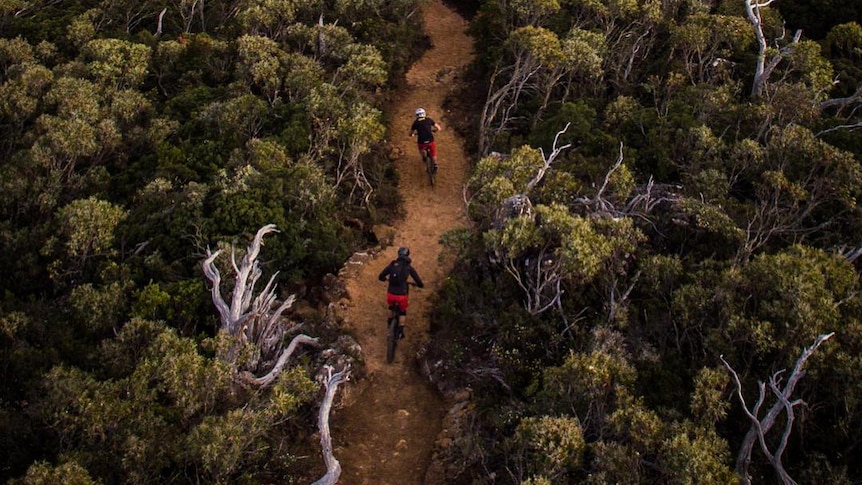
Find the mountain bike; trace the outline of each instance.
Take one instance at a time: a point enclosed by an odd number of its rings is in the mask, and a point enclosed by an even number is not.
[[[435,168],[433,159],[431,155],[430,147],[425,147],[422,151],[422,159],[425,166],[426,171],[428,175],[430,184],[433,187],[435,184],[435,178],[437,169]]]
[[[399,322],[399,318],[405,313],[397,303],[389,306],[390,314],[387,323],[387,336],[386,359],[386,363],[391,363],[394,359],[397,341],[404,337],[404,328]]]
[[[389,306],[390,313],[387,319],[387,337],[386,362],[390,363],[394,360],[395,352],[397,345],[397,341],[404,338],[404,326],[400,324],[400,317],[406,315],[405,311],[397,302]],[[415,283],[409,282],[406,284],[411,287],[416,287]]]

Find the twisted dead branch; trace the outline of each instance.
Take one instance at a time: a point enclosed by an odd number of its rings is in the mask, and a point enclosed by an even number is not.
[[[226,302],[221,291],[221,275],[215,263],[222,250],[213,252],[208,248],[202,266],[203,272],[212,285],[211,293],[213,302],[220,316],[220,332],[231,340],[225,351],[220,351],[220,357],[228,363],[240,380],[258,386],[267,386],[274,383],[299,344],[317,346],[317,339],[302,334],[294,336],[288,346],[284,348],[285,337],[300,327],[283,317],[283,313],[292,306],[296,298],[293,294],[280,304],[276,298],[275,285],[276,273],[271,277],[261,293],[255,295],[255,287],[262,274],[257,258],[263,245],[263,236],[278,231],[273,223],[260,228],[238,265],[235,248],[231,248],[231,265],[235,274],[233,289],[230,296],[230,303]]]
[[[742,392],[742,384],[737,373],[721,355],[720,359],[733,377],[736,387],[736,393],[745,414],[751,423],[751,427],[744,438],[737,457],[736,470],[740,477],[743,485],[751,485],[751,477],[748,471],[755,440],[759,443],[762,451],[782,482],[787,485],[795,485],[796,483],[785,470],[781,459],[790,435],[795,417],[793,407],[805,403],[800,399],[790,401],[791,396],[797,384],[804,374],[803,367],[805,363],[819,346],[835,334],[833,333],[819,335],[813,345],[805,349],[797,360],[784,388],[780,388],[782,370],[775,373],[769,379],[769,388],[776,399],[775,402],[763,417],[759,417],[760,410],[766,399],[766,383],[758,381],[759,395],[757,400],[750,409]],[[785,426],[774,452],[770,451],[765,436],[775,424],[782,411],[786,412]]]

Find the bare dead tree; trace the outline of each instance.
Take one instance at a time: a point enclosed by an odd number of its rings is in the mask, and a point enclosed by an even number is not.
[[[265,235],[278,231],[273,223],[260,228],[238,266],[234,247],[231,251],[231,264],[235,274],[234,284],[229,303],[221,296],[221,275],[215,263],[222,250],[213,252],[208,248],[202,266],[203,272],[212,285],[212,299],[220,317],[220,332],[230,339],[227,348],[220,352],[220,357],[230,364],[232,369],[243,381],[258,386],[267,386],[273,383],[287,364],[288,360],[300,344],[317,346],[318,340],[302,334],[294,336],[285,349],[284,344],[287,335],[301,327],[283,317],[283,313],[292,306],[296,297],[292,295],[280,304],[277,300],[274,281],[277,273],[272,276],[262,291],[255,296],[255,285],[263,274],[257,259]]]
[[[183,33],[190,33],[197,9],[199,0],[173,0],[172,3],[179,13],[183,23]]]
[[[552,248],[545,247],[540,250],[538,255],[534,257],[523,259],[504,258],[504,266],[506,270],[512,277],[525,294],[525,309],[532,315],[538,315],[554,307],[561,308],[561,298],[563,293],[562,284],[563,276],[562,265],[558,258],[554,257]]]
[[[822,230],[830,221],[815,224],[811,223],[811,216],[818,208],[834,199],[832,187],[824,179],[831,175],[823,173],[830,168],[822,163],[812,163],[806,176],[797,184],[806,191],[804,199],[799,197],[780,185],[769,185],[758,189],[758,201],[746,227],[746,240],[738,250],[736,258],[738,262],[745,260],[775,237],[790,235],[796,238],[802,238]]]
[[[527,184],[522,193],[513,195],[505,199],[495,211],[493,225],[498,228],[503,226],[507,220],[515,217],[526,216],[532,217],[532,203],[529,198],[529,195],[535,187],[544,177],[548,170],[563,150],[569,148],[572,144],[568,144],[558,147],[559,137],[566,132],[571,123],[567,123],[565,127],[556,134],[554,140],[551,154],[546,156],[543,149],[539,148],[543,160],[543,164],[537,171],[536,175]]]
[[[328,365],[323,368],[323,375],[319,377],[325,388],[325,394],[318,413],[318,427],[321,437],[320,437],[322,452],[327,471],[325,475],[311,485],[335,485],[338,481],[342,470],[340,463],[334,456],[329,421],[332,405],[339,385],[349,380],[350,368],[333,373],[333,367]]]
[[[647,184],[636,187],[634,193],[625,201],[606,193],[609,189],[612,175],[621,167],[624,160],[623,147],[622,142],[619,147],[617,160],[606,172],[601,185],[592,197],[584,196],[575,199],[575,204],[581,205],[586,213],[603,217],[633,217],[649,223],[654,226],[647,216],[661,205],[676,206],[683,198],[680,192],[683,187],[679,185],[667,184],[656,185],[653,178],[649,178]]]
[[[751,427],[744,438],[737,456],[736,469],[743,485],[751,485],[751,478],[748,471],[755,442],[759,442],[761,450],[775,470],[780,480],[787,485],[795,485],[796,483],[785,470],[782,461],[782,456],[785,451],[795,417],[794,407],[805,403],[801,399],[791,400],[792,394],[798,382],[804,375],[803,366],[819,346],[834,335],[834,332],[819,335],[813,345],[805,349],[797,360],[785,386],[781,389],[781,376],[785,370],[778,371],[770,377],[768,386],[776,400],[763,417],[759,417],[760,411],[766,400],[766,383],[758,381],[759,395],[757,400],[750,409],[742,393],[742,384],[737,373],[721,355],[721,360],[733,377],[736,387],[736,393],[744,412],[751,423]],[[782,411],[786,414],[785,425],[774,452],[770,451],[766,436],[776,422]]]
[[[613,175],[622,165],[624,160],[623,147],[621,142],[618,152],[618,158],[605,174],[601,185],[592,197],[584,196],[576,198],[574,203],[583,207],[584,212],[594,216],[607,217],[633,217],[649,222],[648,215],[660,205],[664,204],[677,205],[683,198],[680,193],[682,185],[662,184],[656,185],[652,177],[648,180],[647,184],[636,187],[634,193],[626,200],[622,200],[614,194],[608,192]]]
[[[362,145],[366,143],[362,132],[354,135],[350,136],[348,140],[338,142],[337,145],[338,158],[334,188],[335,190],[344,182],[349,180],[352,183],[348,197],[351,202],[356,202],[358,197],[366,207],[369,203],[374,190],[366,175],[361,156],[364,151]]]
[[[504,67],[496,67],[489,80],[489,92],[480,118],[479,141],[479,155],[484,156],[489,152],[499,134],[503,132],[510,124],[513,118],[512,113],[518,106],[523,93],[536,89],[536,76],[543,67],[537,59],[529,53],[527,49],[520,49],[515,55],[515,62],[511,65]],[[498,84],[501,79],[506,82]]]
[[[819,137],[830,132],[842,130],[852,131],[862,128],[862,121],[859,121],[859,117],[858,113],[862,106],[862,85],[851,96],[840,98],[834,98],[826,100],[820,103],[820,111],[835,109],[834,116],[846,119],[849,122],[824,129],[818,132],[815,136]]]
[[[765,36],[763,32],[761,9],[771,4],[775,0],[744,0],[745,7],[748,18],[754,29],[756,41],[758,45],[758,52],[756,68],[751,93],[752,97],[758,97],[762,95],[764,88],[772,73],[777,67],[782,60],[792,53],[793,45],[797,43],[801,36],[801,30],[796,31],[792,40],[789,44],[778,48],[772,56],[767,60],[768,44]]]
[[[534,257],[524,258],[519,255],[513,255],[496,254],[497,261],[503,261],[504,267],[524,292],[526,296],[525,308],[534,316],[554,307],[561,308],[562,284],[563,277],[562,264],[553,254],[555,247],[542,247]],[[558,145],[560,136],[567,131],[571,123],[567,123],[565,127],[556,134],[550,155],[546,156],[544,150],[540,148],[543,163],[533,178],[527,184],[523,192],[507,198],[496,211],[494,225],[502,228],[508,219],[525,216],[532,217],[532,204],[528,196],[542,179],[560,154],[572,144]]]

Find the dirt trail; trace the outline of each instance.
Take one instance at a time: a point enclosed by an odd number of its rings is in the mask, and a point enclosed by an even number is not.
[[[445,402],[417,371],[416,353],[428,338],[429,297],[440,287],[450,268],[450,263],[438,263],[442,249],[438,237],[447,230],[466,225],[462,191],[468,167],[463,141],[447,123],[442,105],[457,72],[473,59],[472,40],[465,34],[467,22],[440,0],[431,0],[423,9],[426,29],[433,46],[407,73],[408,89],[392,103],[390,135],[393,152],[399,154],[395,162],[400,178],[400,190],[405,202],[406,218],[396,225],[394,244],[348,272],[346,282],[350,300],[346,320],[362,346],[367,365],[368,378],[344,387],[344,406],[333,413],[333,439],[336,444],[335,455],[344,468],[340,482],[347,485],[408,485],[413,484],[436,485],[443,479],[425,476],[445,411]],[[396,256],[398,246],[410,246],[414,266],[426,284],[425,288],[411,291],[405,339],[400,342],[393,364],[385,364],[385,284],[377,280],[378,273]],[[444,129],[436,135],[440,169],[435,187],[430,187],[417,151],[414,138],[407,137],[414,110],[421,105]]]

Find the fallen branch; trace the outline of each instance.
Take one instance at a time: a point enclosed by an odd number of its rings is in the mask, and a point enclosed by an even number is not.
[[[334,485],[338,482],[341,472],[341,466],[338,460],[334,457],[329,422],[329,420],[332,404],[339,385],[349,379],[350,368],[332,374],[333,369],[331,365],[325,367],[326,376],[324,384],[325,388],[325,395],[318,414],[318,426],[321,436],[321,446],[324,459],[327,469],[326,474],[311,485]]]

